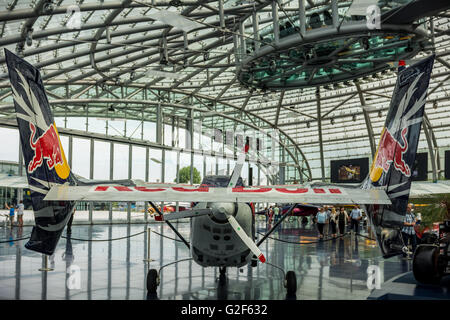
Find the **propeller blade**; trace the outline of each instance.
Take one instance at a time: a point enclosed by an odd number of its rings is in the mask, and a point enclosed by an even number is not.
[[[229,182],[228,187],[232,187],[231,188],[235,187],[238,180],[241,175],[241,173],[245,160],[245,153],[241,153],[238,157],[238,159],[233,171],[232,175]]]
[[[163,216],[156,214],[155,216],[155,220],[158,221],[164,221],[180,219],[185,218],[190,218],[204,215],[208,214],[212,212],[212,210],[208,208],[204,209],[198,209],[179,211],[167,213],[162,215]]]
[[[266,260],[263,254],[259,248],[258,248],[254,242],[246,233],[241,227],[235,218],[231,215],[227,216],[228,221],[236,233],[252,252],[263,264]]]

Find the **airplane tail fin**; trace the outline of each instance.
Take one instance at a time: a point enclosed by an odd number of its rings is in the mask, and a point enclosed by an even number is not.
[[[35,225],[30,239],[25,246],[28,249],[49,255],[53,254],[55,248],[63,230],[67,223],[74,209],[75,202],[65,202],[43,201],[44,198],[52,186],[56,184],[63,184],[76,185],[77,181],[70,169],[65,155],[51,111],[39,71],[29,63],[5,49],[6,64],[7,64],[19,130],[21,144],[35,218]]]
[[[434,60],[434,54],[399,72],[389,110],[379,143],[369,175],[360,187],[364,189],[380,188],[385,190],[391,200],[392,205],[371,205],[366,208],[377,235],[377,239],[385,257],[401,253],[402,244],[400,231],[403,224],[410,193],[411,181],[414,174],[412,170],[414,166],[424,112],[428,88]]]

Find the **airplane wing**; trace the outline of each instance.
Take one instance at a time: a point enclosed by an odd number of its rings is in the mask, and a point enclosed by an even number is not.
[[[170,186],[166,184],[148,184],[137,186],[109,185],[80,186],[58,185],[53,186],[43,200],[50,201],[156,201],[219,202],[262,202],[285,203],[298,203],[305,202],[319,204],[392,204],[384,190],[365,190],[331,186],[333,187],[289,186],[236,187],[232,188],[224,188],[201,186],[190,186],[174,184]]]
[[[26,175],[22,176],[5,174],[0,174],[0,187],[17,188],[29,188],[27,177]]]

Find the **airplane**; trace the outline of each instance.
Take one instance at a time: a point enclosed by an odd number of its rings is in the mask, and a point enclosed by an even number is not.
[[[189,249],[193,260],[202,267],[218,267],[220,271],[220,281],[226,281],[226,267],[241,267],[249,264],[268,263],[259,247],[292,212],[298,203],[329,204],[340,205],[355,204],[364,205],[376,232],[377,240],[384,257],[402,253],[405,246],[400,235],[411,185],[411,174],[409,169],[413,164],[417,150],[427,91],[434,59],[433,55],[399,72],[389,111],[372,167],[366,180],[356,188],[338,184],[315,183],[303,185],[278,185],[245,187],[240,175],[245,156],[244,151],[240,155],[231,176],[205,176],[200,186],[173,184],[155,184],[128,180],[106,181],[82,181],[75,176],[69,167],[59,137],[39,71],[29,63],[5,49],[5,54],[13,96],[27,176],[35,218],[35,225],[25,248],[48,255],[53,254],[61,235],[73,212],[76,201],[148,201],[156,212],[155,219],[166,222]],[[255,242],[255,212],[253,203],[292,203],[290,207],[261,239]],[[196,205],[190,210],[162,214],[153,201],[176,202],[192,202]],[[169,221],[190,217],[190,243],[185,239]],[[284,283],[288,295],[295,295],[297,289],[295,272],[289,271],[285,273]],[[159,284],[158,270],[150,269],[147,275],[147,291],[154,294]]]

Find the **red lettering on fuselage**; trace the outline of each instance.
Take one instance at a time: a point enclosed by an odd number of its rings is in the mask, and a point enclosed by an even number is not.
[[[248,189],[243,187],[234,187],[236,188],[232,188],[232,192],[236,192],[251,193],[259,193],[268,192],[272,190],[271,188],[252,188]]]
[[[207,187],[191,188],[177,187],[173,187],[171,188],[175,191],[184,192],[209,192],[209,188]]]
[[[304,193],[308,192],[308,189],[306,188],[286,189],[288,188],[276,188],[275,190],[282,193],[292,193],[290,194]]]

